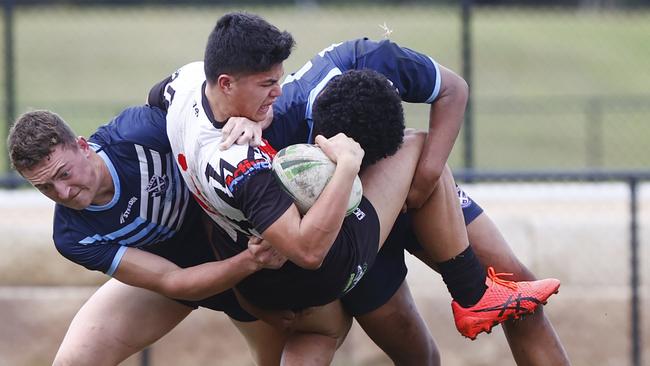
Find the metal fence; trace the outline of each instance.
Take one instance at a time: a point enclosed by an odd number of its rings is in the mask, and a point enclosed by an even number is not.
[[[280,27],[291,31],[299,43],[285,67],[287,72],[295,70],[314,54],[334,42],[364,36],[377,39],[385,35],[379,25],[387,24],[394,41],[429,55],[444,65],[464,75],[470,84],[471,96],[465,125],[451,158],[452,167],[525,170],[546,169],[648,169],[650,165],[647,143],[650,139],[650,70],[646,67],[650,59],[650,11],[646,8],[610,7],[624,2],[582,2],[574,7],[514,7],[476,6],[473,1],[463,0],[456,3],[420,2],[403,5],[385,5],[326,6],[314,0],[307,6],[280,5],[271,7],[249,5],[237,7],[261,14]],[[16,114],[35,108],[53,109],[67,119],[79,133],[87,134],[126,106],[141,103],[149,87],[182,64],[201,58],[205,36],[218,16],[236,7],[161,6],[126,7],[86,6],[79,7],[21,6],[22,2],[4,1],[3,76],[4,87],[0,96],[5,107],[1,122],[4,135]],[[407,122],[414,127],[425,127],[427,112],[422,106],[407,106]],[[5,157],[0,166],[0,171],[8,171]]]
[[[650,181],[650,171],[645,172],[631,171],[561,171],[540,171],[524,173],[520,172],[493,171],[479,172],[472,170],[463,170],[455,172],[456,179],[461,181],[478,182],[572,182],[620,182],[624,183],[629,193],[628,209],[629,217],[628,225],[629,231],[628,255],[629,267],[629,284],[630,294],[629,309],[630,313],[629,320],[629,336],[631,341],[630,352],[630,365],[637,366],[642,366],[642,317],[641,313],[642,301],[640,297],[641,289],[640,244],[640,229],[642,225],[640,218],[640,209],[638,188],[640,183]]]

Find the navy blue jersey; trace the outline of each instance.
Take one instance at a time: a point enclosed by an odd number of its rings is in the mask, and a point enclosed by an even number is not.
[[[312,106],[318,94],[333,77],[349,70],[358,69],[370,69],[385,75],[393,84],[398,91],[403,101],[417,103],[431,103],[437,98],[441,83],[438,65],[432,58],[386,40],[378,42],[364,38],[332,45],[320,52],[299,70],[287,77],[282,86],[283,93],[274,104],[274,121],[264,132],[264,136],[274,148],[278,150],[292,144],[308,142],[312,142]]]
[[[166,133],[166,121],[164,113],[157,108],[145,106],[126,109],[109,123],[99,128],[89,139],[91,146],[105,162],[113,179],[115,195],[110,202],[101,206],[92,205],[84,210],[75,210],[57,204],[55,209],[53,238],[58,251],[67,258],[92,270],[98,270],[113,275],[127,247],[142,248],[169,240],[179,231],[186,215],[201,213],[197,205],[187,205],[191,197],[176,167]]]

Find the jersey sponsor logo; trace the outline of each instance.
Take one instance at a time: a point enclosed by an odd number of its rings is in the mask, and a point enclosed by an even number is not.
[[[353,288],[354,288],[364,275],[368,268],[367,263],[362,264],[364,265],[357,265],[356,272],[350,274],[350,276],[343,290],[343,294],[347,293],[349,291]]]
[[[154,197],[158,197],[167,190],[169,184],[169,180],[166,175],[160,176],[155,174],[150,180],[146,188],[145,187],[146,192],[150,193]]]
[[[120,215],[120,224],[124,224],[128,218],[131,212],[132,206],[137,202],[138,198],[134,196],[128,202],[126,210]]]
[[[232,193],[237,187],[237,185],[246,180],[250,176],[258,172],[266,170],[271,170],[271,163],[264,158],[260,158],[252,161],[247,159],[239,162],[234,170],[231,175],[226,176],[225,183],[228,187],[228,188]]]
[[[471,205],[472,201],[470,197],[458,186],[456,186],[456,188],[461,207],[466,208]]]

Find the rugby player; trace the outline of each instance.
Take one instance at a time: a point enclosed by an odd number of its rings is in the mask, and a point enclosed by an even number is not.
[[[264,136],[277,150],[294,143],[311,142],[316,134],[327,136],[342,132],[358,141],[365,150],[364,165],[368,165],[389,153],[395,137],[381,107],[385,102],[372,82],[377,76],[361,73],[339,77],[351,70],[372,70],[386,76],[404,102],[431,104],[428,123],[429,131],[410,194],[410,205],[418,207],[422,197],[436,186],[437,177],[441,175],[461,122],[467,96],[467,86],[460,77],[428,56],[385,40],[378,42],[364,38],[334,44],[322,50],[296,72],[288,76],[282,85],[283,95],[275,102],[273,123],[264,132]],[[373,340],[399,364],[431,349],[432,341],[425,342],[427,332],[420,331],[420,336],[409,335],[406,331],[421,329],[422,324],[404,279],[407,272],[402,246],[433,268],[442,272],[446,283],[453,273],[444,276],[445,268],[423,250],[417,242],[428,238],[417,234],[418,221],[410,213],[399,217],[391,238],[397,245],[386,245],[380,252],[374,265],[355,288],[342,299],[346,310],[352,314]],[[512,281],[532,281],[536,278],[516,257],[494,223],[477,203],[458,187],[458,193],[471,245],[481,262],[490,265],[497,271],[513,273]],[[516,362],[522,365],[569,365],[568,357],[550,322],[540,306],[536,313],[516,322],[504,322],[504,330]],[[456,324],[462,330],[464,309],[454,305]],[[474,337],[484,324],[478,323],[466,336]],[[389,269],[401,276],[388,276]],[[419,225],[431,225],[429,219]]]
[[[278,268],[285,260],[266,244],[254,246],[229,259],[217,261],[205,225],[207,219],[188,191],[173,160],[165,129],[166,121],[162,111],[154,107],[142,106],[127,109],[97,131],[88,139],[76,136],[67,124],[56,114],[46,111],[27,112],[17,119],[9,132],[8,147],[13,167],[42,193],[55,203],[53,239],[57,250],[68,259],[91,270],[101,271],[112,277],[92,295],[75,316],[55,357],[53,365],[116,365],[162,337],[199,306],[225,312],[250,343],[262,342],[270,347],[251,347],[257,365],[278,365],[281,341],[272,327],[255,318],[241,308],[230,288],[246,276],[263,268]]]

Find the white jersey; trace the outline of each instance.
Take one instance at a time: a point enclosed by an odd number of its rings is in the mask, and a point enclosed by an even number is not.
[[[218,146],[221,141],[223,123],[215,121],[204,91],[206,85],[202,61],[186,65],[175,72],[166,84],[163,96],[168,107],[167,116],[167,133],[176,162],[189,189],[210,217],[235,240],[239,231],[247,236],[253,235],[260,236],[257,228],[265,229],[267,225],[258,223],[252,224],[242,209],[243,204],[233,193],[246,184],[249,178],[262,172],[270,173],[271,161],[275,151],[267,144],[254,148],[247,145],[234,145],[223,152]],[[273,214],[269,225],[280,216]]]

